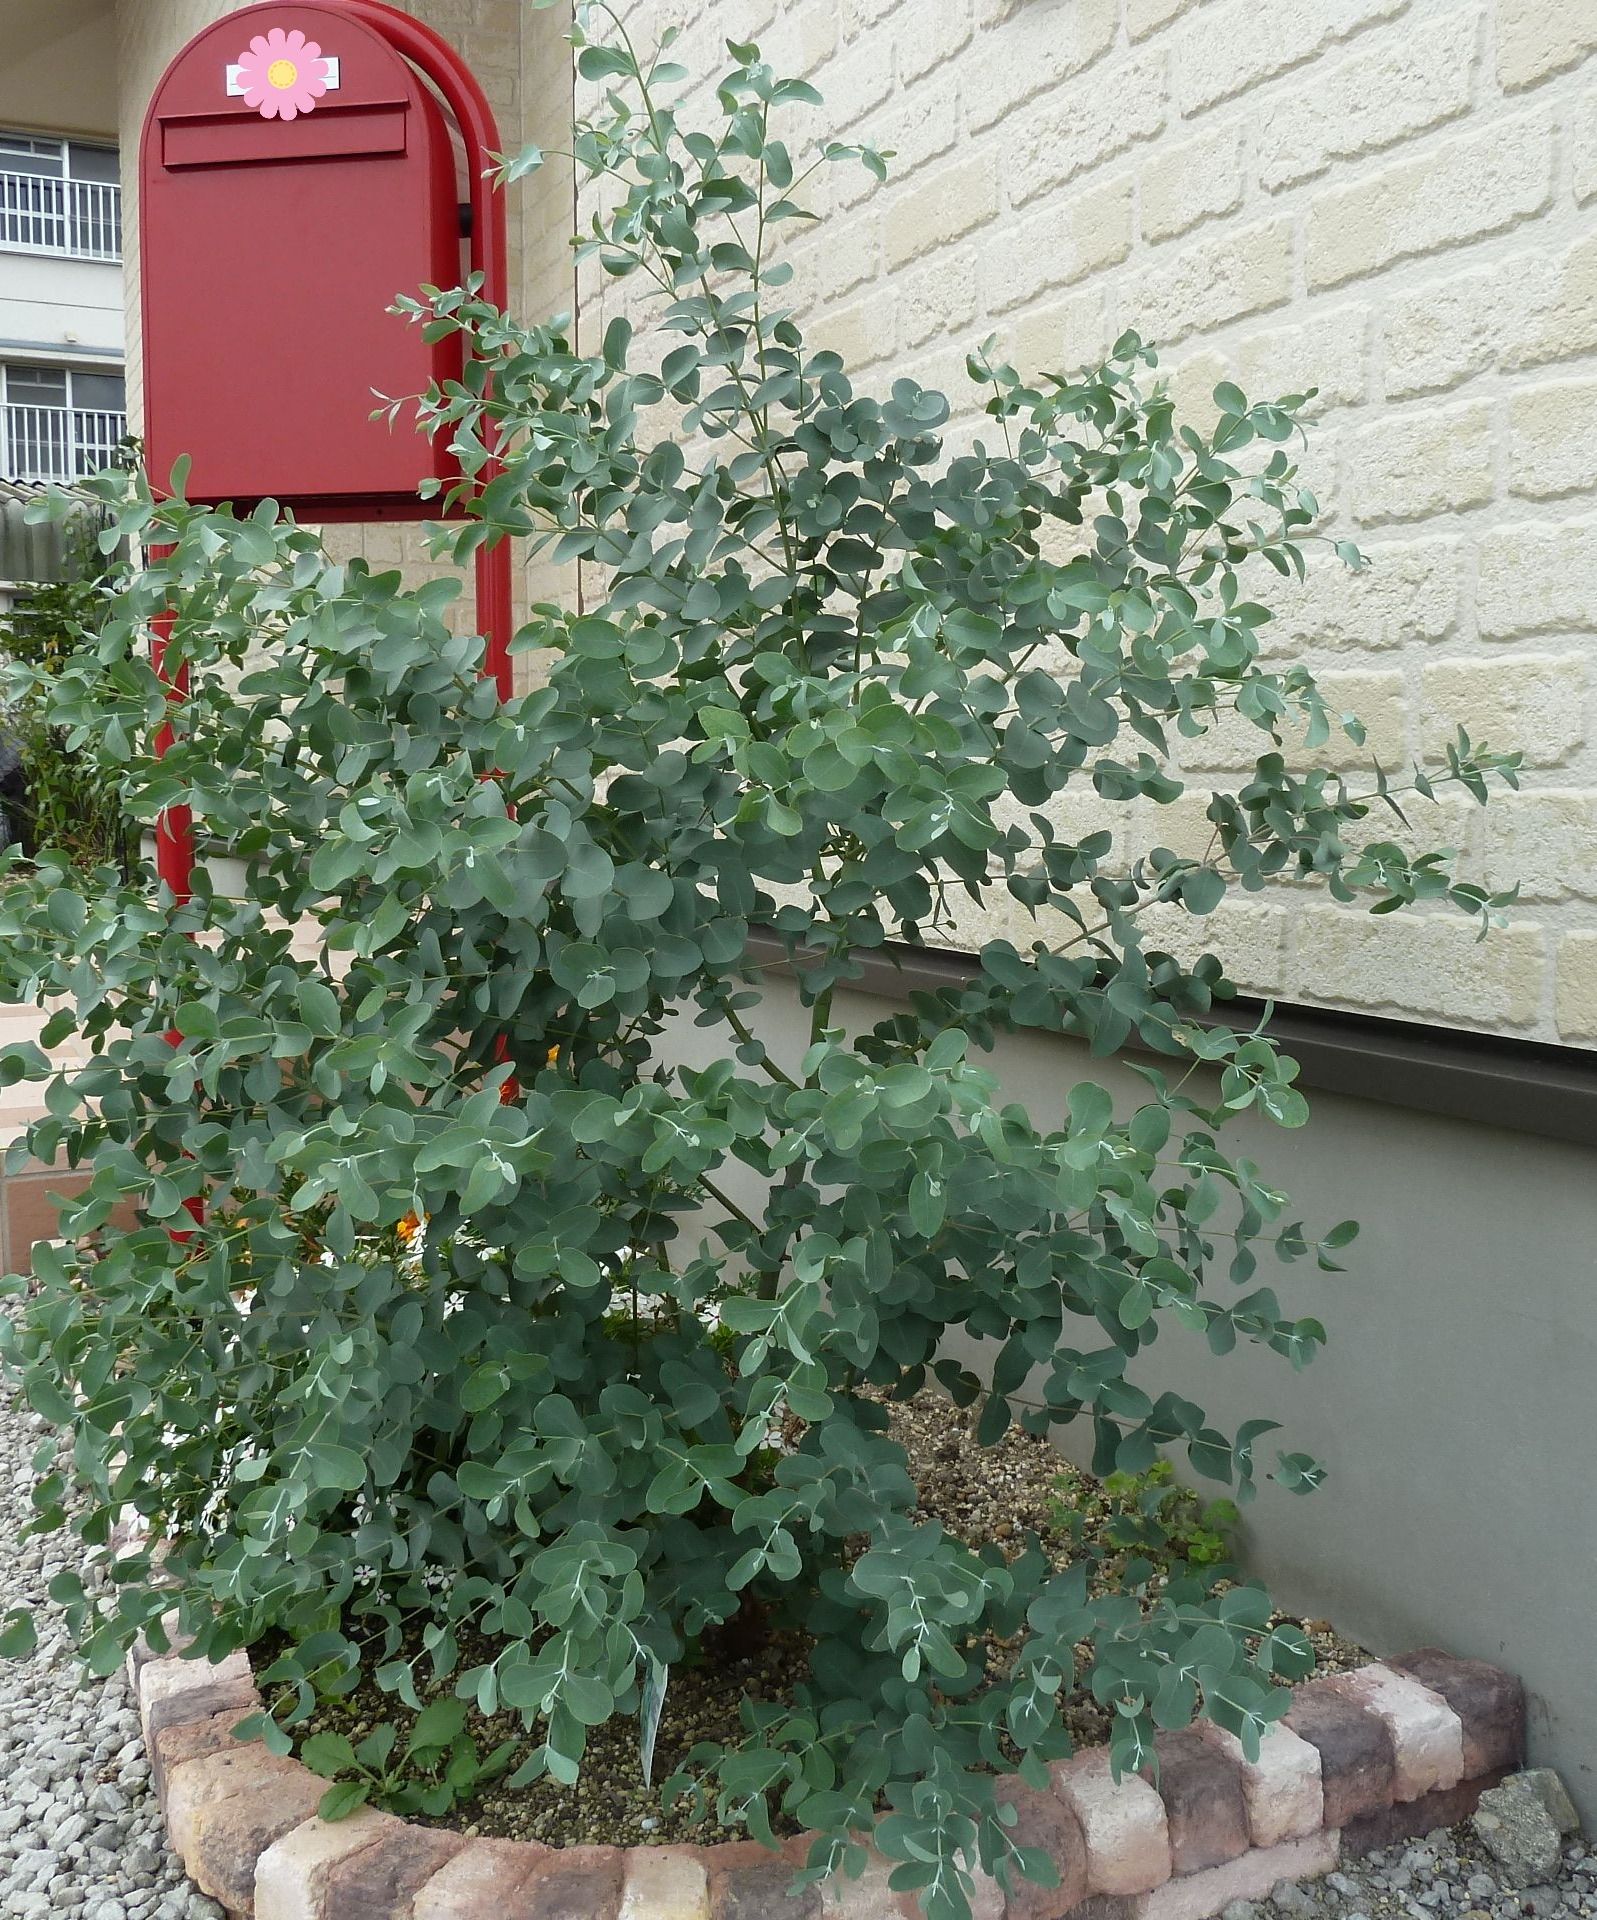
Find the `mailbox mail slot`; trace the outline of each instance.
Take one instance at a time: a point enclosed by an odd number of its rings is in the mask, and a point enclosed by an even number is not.
[[[431,91],[382,37],[334,4],[273,4],[229,13],[190,42],[161,79],[146,119],[140,173],[146,448],[152,480],[161,487],[181,454],[191,456],[187,496],[198,503],[248,506],[268,495],[322,520],[437,513],[416,498],[423,479],[457,475],[447,455],[404,422],[372,421],[380,397],[399,398],[460,373],[458,342],[425,343],[421,330],[387,311],[398,293],[458,282],[462,269],[455,160],[445,119]],[[290,113],[268,94],[265,107],[238,90],[253,41],[290,54],[258,65],[292,81],[297,65],[338,83]]]
[[[286,125],[254,116],[242,121],[237,114],[164,119],[161,123],[161,159],[165,169],[246,164],[270,164],[322,158],[405,153],[407,101],[361,108],[327,108]]]

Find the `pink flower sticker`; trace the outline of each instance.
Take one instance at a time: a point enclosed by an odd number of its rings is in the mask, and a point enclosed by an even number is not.
[[[328,65],[317,42],[308,40],[301,30],[275,27],[263,35],[256,35],[236,63],[236,86],[247,106],[257,110],[262,117],[289,120],[311,111],[328,88]]]

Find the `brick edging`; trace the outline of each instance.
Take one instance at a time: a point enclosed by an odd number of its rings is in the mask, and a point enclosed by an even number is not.
[[[1502,1670],[1431,1649],[1303,1684],[1251,1764],[1234,1738],[1208,1723],[1157,1737],[1161,1777],[1112,1780],[1105,1750],[1090,1750],[1053,1766],[1048,1793],[1011,1781],[999,1789],[1016,1807],[1016,1839],[1048,1850],[1060,1869],[1059,1888],[979,1886],[975,1920],[1208,1920],[1234,1900],[1263,1898],[1278,1881],[1323,1875],[1346,1859],[1466,1818],[1483,1792],[1524,1761],[1525,1703],[1521,1684]],[[874,1857],[864,1878],[786,1896],[808,1838],[788,1842],[780,1857],[749,1841],[700,1846],[552,1848],[418,1827],[372,1809],[330,1826],[314,1814],[327,1783],[296,1761],[232,1739],[231,1727],[261,1705],[247,1656],[237,1652],[218,1665],[143,1651],[132,1662],[143,1732],[170,1839],[193,1880],[238,1920],[530,1920],[912,1920],[913,1897],[888,1890],[889,1862]]]

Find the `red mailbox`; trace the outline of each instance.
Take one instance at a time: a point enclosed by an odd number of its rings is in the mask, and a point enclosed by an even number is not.
[[[385,0],[273,0],[228,14],[187,43],[161,78],[146,115],[140,158],[144,400],[147,467],[159,487],[182,455],[192,460],[185,495],[197,504],[247,508],[268,497],[314,521],[437,516],[442,504],[419,499],[422,482],[460,478],[447,452],[405,422],[373,421],[378,394],[399,399],[460,373],[459,341],[426,344],[421,329],[388,312],[397,293],[460,281],[463,231],[486,298],[503,306],[508,285],[505,202],[485,178],[502,142],[486,97],[458,55],[435,31]],[[503,540],[480,543],[474,561],[485,671],[511,696],[512,561]],[[194,850],[188,809],[174,806],[157,823],[158,870],[178,900],[187,898]],[[183,664],[167,665],[170,616],[154,621],[154,661],[178,696],[187,683]],[[471,218],[463,230],[454,155],[458,139]],[[481,485],[496,473],[491,426]]]
[[[417,500],[423,479],[458,477],[445,450],[420,435],[410,420],[373,421],[378,394],[399,398],[460,373],[458,341],[426,344],[421,329],[388,312],[397,293],[457,284],[462,274],[462,216],[450,130],[436,97],[378,24],[389,11],[327,0],[320,4],[264,4],[228,14],[188,43],[159,82],[146,117],[141,154],[141,269],[147,462],[154,482],[166,482],[179,455],[191,456],[187,498],[246,507],[269,495],[321,521],[438,513]]]

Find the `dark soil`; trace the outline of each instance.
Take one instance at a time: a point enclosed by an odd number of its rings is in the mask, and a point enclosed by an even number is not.
[[[699,1740],[734,1743],[741,1737],[740,1704],[745,1697],[781,1700],[806,1673],[807,1636],[788,1632],[772,1634],[753,1650],[725,1642],[706,1649],[698,1664],[680,1664],[671,1674],[657,1741],[652,1788],[641,1777],[637,1720],[619,1716],[590,1732],[580,1782],[568,1790],[548,1778],[511,1790],[500,1780],[480,1786],[474,1799],[432,1823],[476,1835],[536,1840],[549,1845],[707,1842],[726,1837],[711,1809],[696,1820],[690,1800],[664,1809],[659,1792]],[[1100,1482],[1066,1464],[1052,1444],[1013,1429],[996,1447],[980,1448],[967,1435],[963,1416],[929,1392],[892,1412],[894,1434],[906,1448],[921,1497],[920,1515],[941,1520],[951,1533],[971,1544],[1013,1541],[1017,1552],[1028,1534],[1036,1535],[1057,1566],[1069,1564],[1073,1546],[1060,1515],[1062,1501],[1084,1515],[1088,1538],[1101,1541],[1105,1517]],[[402,1742],[412,1715],[370,1680],[346,1700],[329,1706],[298,1732],[333,1729],[356,1741],[385,1719],[398,1725]],[[1324,1622],[1282,1614],[1276,1620],[1302,1626],[1313,1642],[1322,1671],[1346,1670],[1370,1657]],[[1079,1697],[1067,1705],[1066,1718],[1079,1746],[1107,1740],[1109,1716],[1088,1697]],[[473,1712],[467,1728],[484,1755],[506,1740],[526,1740],[518,1716],[506,1713],[487,1719]],[[1010,1651],[995,1642],[988,1664],[1002,1672]]]

